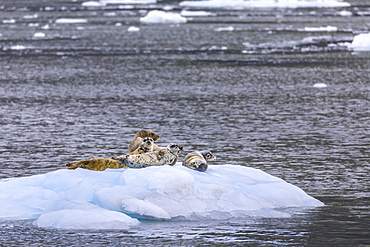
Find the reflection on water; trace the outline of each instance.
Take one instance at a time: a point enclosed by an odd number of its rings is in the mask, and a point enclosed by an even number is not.
[[[120,9],[115,5],[105,7],[101,10],[88,10],[75,7],[78,3],[67,3],[64,8],[51,3],[49,10],[43,3],[33,4],[15,0],[13,9],[8,2],[1,10],[3,20],[15,19],[15,23],[0,23],[0,134],[0,177],[5,178],[33,175],[64,168],[65,162],[94,157],[107,157],[124,152],[134,133],[141,128],[151,128],[161,135],[160,142],[164,144],[175,141],[182,144],[188,150],[210,148],[218,158],[213,164],[240,164],[258,168],[298,186],[325,203],[325,207],[300,212],[287,219],[254,218],[241,220],[188,222],[179,221],[159,222],[146,222],[128,231],[72,231],[35,228],[30,221],[2,222],[0,240],[10,246],[43,244],[56,246],[75,245],[162,245],[180,246],[199,245],[228,245],[354,246],[369,244],[369,142],[369,52],[354,53],[341,44],[352,41],[354,35],[366,31],[370,19],[366,12],[370,7],[364,1],[345,10],[355,14],[349,17],[337,14],[344,9],[311,9],[220,11],[209,17],[195,17],[182,25],[141,25],[138,20],[149,7],[140,6],[130,10]],[[67,17],[88,18],[88,24],[56,25],[55,19]],[[336,32],[304,32],[304,27],[322,27],[337,26]],[[127,27],[140,26],[140,32],[127,32]],[[45,32],[45,38],[34,38],[34,32]],[[327,88],[313,88],[314,83],[326,83]],[[37,18],[23,17],[37,14]]]

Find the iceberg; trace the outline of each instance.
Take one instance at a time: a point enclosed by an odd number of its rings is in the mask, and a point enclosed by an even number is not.
[[[283,210],[289,208],[301,208],[323,206],[322,202],[306,194],[303,190],[276,177],[270,175],[258,169],[235,165],[210,165],[206,172],[199,172],[185,167],[178,163],[174,166],[158,166],[139,169],[108,169],[104,171],[92,171],[79,168],[75,170],[58,170],[44,174],[25,177],[4,179],[0,180],[0,220],[34,220],[34,225],[41,227],[69,229],[127,229],[141,223],[141,219],[152,220],[191,220],[239,218],[255,216],[260,217],[287,217],[291,216]]]
[[[187,21],[187,19],[179,14],[178,13],[174,13],[157,10],[155,10],[148,12],[148,14],[144,17],[140,18],[140,21],[143,23],[149,24],[160,23],[166,24],[167,23],[177,24],[182,23],[186,23]]]
[[[355,51],[370,51],[370,33],[365,34],[365,33],[357,35],[356,35],[353,40],[352,43],[348,43],[347,46]]]
[[[204,0],[202,1],[186,1],[180,2],[180,6],[184,7],[201,8],[219,8],[236,9],[259,8],[302,8],[315,7],[319,8],[324,7],[347,7],[351,5],[346,2],[339,0],[231,0],[227,1],[221,0]]]

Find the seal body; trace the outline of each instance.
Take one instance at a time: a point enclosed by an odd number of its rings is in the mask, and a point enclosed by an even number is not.
[[[140,145],[145,137],[149,137],[153,139],[154,142],[158,140],[160,137],[159,135],[152,131],[147,129],[144,129],[137,132],[134,138],[130,143],[128,149],[128,153],[134,152]],[[162,149],[153,143],[153,150],[156,151],[160,149]]]
[[[142,168],[150,166],[173,165],[177,162],[178,158],[178,154],[183,150],[183,147],[176,144],[169,144],[166,149],[162,149],[157,151],[150,152],[141,154],[123,155],[113,157],[111,158],[120,162],[124,165],[131,168]]]
[[[208,150],[204,150],[202,151],[194,151],[186,155],[182,163],[182,165],[191,169],[192,169],[203,172],[207,170],[208,166],[207,161],[211,160],[215,160],[217,158]]]
[[[81,168],[98,171],[103,171],[108,168],[116,169],[123,168],[127,168],[127,166],[125,166],[117,160],[104,158],[96,158],[92,159],[84,160],[81,161],[66,163],[67,169],[72,169]]]
[[[146,137],[142,139],[142,143],[139,145],[137,149],[127,155],[140,154],[150,152],[152,152],[153,151],[154,141],[151,137]]]

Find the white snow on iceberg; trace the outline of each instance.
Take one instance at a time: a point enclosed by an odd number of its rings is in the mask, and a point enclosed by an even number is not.
[[[319,8],[324,7],[347,7],[351,4],[338,0],[227,0],[229,1],[221,0],[204,0],[202,1],[186,1],[180,2],[180,6],[184,7],[203,8],[219,8],[236,9],[259,8],[298,8],[315,7]]]
[[[265,217],[290,217],[288,213],[283,213],[280,209],[295,207],[312,207],[324,205],[320,201],[308,195],[301,189],[282,180],[257,169],[233,165],[210,166],[207,172],[199,172],[186,168],[179,163],[174,166],[162,166],[139,169],[108,169],[102,172],[81,169],[73,170],[59,170],[35,176],[0,180],[0,220],[14,220],[35,219],[34,225],[41,227],[65,228],[70,229],[126,229],[139,223],[138,219],[175,219],[192,220],[258,216]]]
[[[353,40],[352,43],[348,43],[347,46],[355,51],[370,51],[370,33],[365,34],[365,33],[357,35],[356,35]]]
[[[143,23],[149,24],[160,23],[166,24],[167,23],[179,24],[180,23],[186,23],[187,21],[187,19],[179,14],[177,13],[168,12],[156,10],[152,10],[154,11],[150,11],[145,17],[140,18],[140,21]]]

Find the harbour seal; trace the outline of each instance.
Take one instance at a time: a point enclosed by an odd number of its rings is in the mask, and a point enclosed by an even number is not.
[[[66,163],[67,169],[72,169],[81,168],[98,171],[103,171],[108,168],[117,169],[122,168],[126,168],[128,167],[122,164],[122,163],[118,161],[113,159],[103,158],[96,158],[92,159],[84,160],[81,161]]]
[[[103,171],[108,168],[115,169],[123,168],[127,168],[127,166],[121,165],[123,164],[118,161],[113,159],[101,158],[96,158],[92,159],[84,160],[76,162],[71,162],[66,164],[67,168],[68,169],[72,169],[81,168],[98,171]],[[137,154],[141,154],[147,152],[152,152],[153,150],[153,146],[154,142],[152,138],[150,137],[147,137],[143,138],[141,143],[137,149],[128,155]]]
[[[166,149],[163,149],[156,151],[140,154],[126,155],[122,155],[113,157],[111,158],[120,162],[124,165],[131,168],[142,168],[150,166],[173,165],[177,162],[178,158],[178,154],[183,150],[183,147],[172,143],[167,146]]]
[[[205,150],[201,151],[194,151],[187,154],[184,159],[182,163],[182,165],[191,169],[192,169],[203,172],[207,170],[208,166],[207,161],[211,160],[215,160],[217,158],[208,150]]]
[[[139,154],[150,152],[152,152],[153,151],[154,141],[151,137],[147,137],[143,138],[141,143],[136,150],[128,154],[128,155]]]
[[[158,140],[160,137],[159,135],[152,131],[147,129],[143,129],[139,131],[138,131],[135,136],[133,140],[130,143],[128,147],[128,153],[134,152],[140,145],[142,142],[143,138],[148,137],[152,138],[154,142]],[[161,148],[155,144],[153,144],[153,151],[156,151],[161,149],[165,149],[166,148]]]

